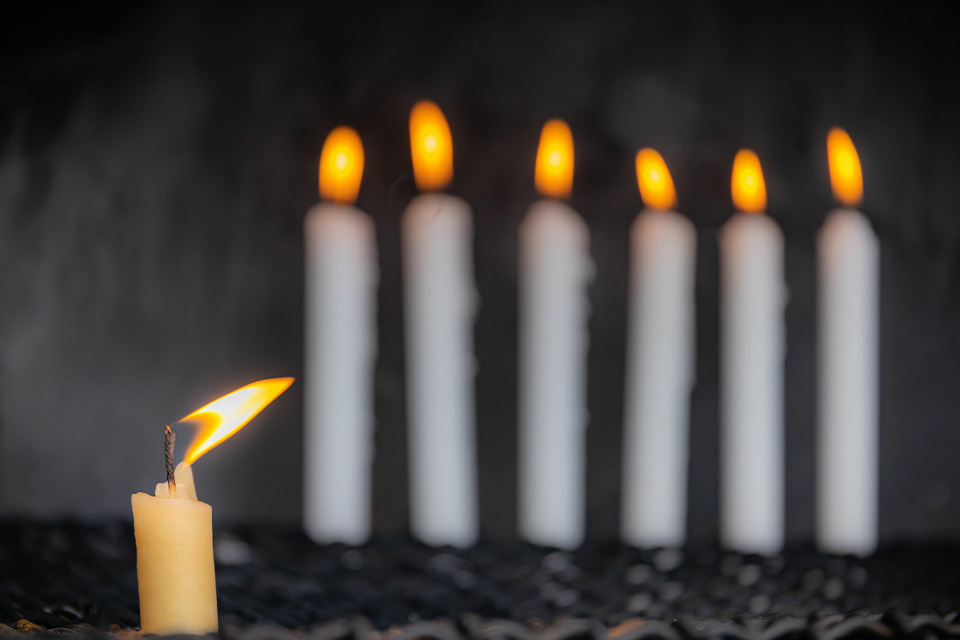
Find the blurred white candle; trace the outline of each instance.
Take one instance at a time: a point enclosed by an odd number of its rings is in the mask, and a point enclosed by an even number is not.
[[[651,149],[643,149],[637,154],[636,167],[641,194],[646,207],[632,225],[629,306],[621,532],[622,539],[629,544],[642,547],[681,546],[685,542],[686,522],[690,393],[694,384],[695,336],[694,292],[697,231],[687,218],[670,210],[675,206],[676,197],[672,178],[660,154]]]
[[[829,132],[827,144],[831,179],[836,197],[849,208],[837,210],[829,214],[818,236],[819,314],[818,358],[819,393],[817,524],[817,544],[825,552],[868,555],[875,549],[877,540],[878,468],[878,424],[879,242],[868,220],[855,209],[862,197],[862,175],[856,151],[848,135],[841,128]]]
[[[443,193],[426,193],[412,200],[402,217],[402,231],[408,401],[409,405],[409,449],[411,492],[411,530],[416,537],[431,545],[471,546],[478,537],[478,514],[476,477],[474,378],[476,366],[473,349],[473,322],[478,302],[473,276],[472,240],[473,236],[471,209],[463,200]],[[437,105],[423,101],[414,107],[409,121],[415,179],[421,191],[441,190],[452,178],[452,142],[449,127]]]
[[[363,151],[359,137],[352,129],[341,127],[331,132],[322,150],[320,166],[320,192],[325,201],[309,210],[305,222],[306,310],[304,489],[304,526],[308,535],[317,542],[363,543],[370,535],[373,418],[373,380],[376,351],[376,293],[378,278],[377,256],[374,225],[369,216],[352,206],[358,192],[363,170]]]
[[[519,526],[521,537],[536,544],[571,549],[581,545],[585,532],[586,371],[588,302],[585,290],[594,270],[589,253],[589,229],[579,214],[560,200],[568,198],[572,187],[574,160],[573,140],[569,127],[561,120],[552,120],[543,127],[536,163],[536,185],[546,199],[533,203],[521,225],[519,235],[520,394],[519,485]]]
[[[753,151],[743,150],[736,155],[732,180],[734,202],[742,213],[735,214],[720,231],[721,316],[721,541],[726,547],[743,552],[775,554],[783,547],[784,510],[783,412],[783,376],[785,349],[784,308],[787,294],[783,272],[783,235],[777,224],[762,212],[766,205],[766,192],[759,161]]]

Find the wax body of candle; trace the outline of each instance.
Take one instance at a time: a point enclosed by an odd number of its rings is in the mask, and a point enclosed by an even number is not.
[[[818,374],[819,397],[817,525],[817,543],[823,551],[866,555],[875,550],[877,539],[878,467],[878,401],[879,359],[878,354],[879,242],[869,222],[858,210],[842,209],[829,214],[818,236],[819,299]]]
[[[783,541],[784,494],[783,443],[783,375],[785,344],[784,307],[787,298],[783,272],[783,236],[776,223],[764,214],[735,214],[720,231],[721,360],[721,540],[725,546],[739,551],[773,554],[781,549]]]
[[[473,279],[471,213],[467,204],[459,198],[440,193],[428,193],[416,197],[407,208],[402,219],[403,264],[409,425],[409,448],[411,491],[411,528],[415,536],[429,544],[466,547],[475,543],[478,534],[476,480],[474,379],[476,367],[473,351],[473,320],[478,302]]]
[[[627,543],[638,546],[680,546],[685,542],[690,394],[694,383],[695,327],[694,287],[696,251],[696,230],[688,219],[672,211],[643,210],[634,223],[631,233],[630,305],[628,333],[622,536]]]
[[[542,200],[532,205],[520,229],[519,287],[520,291],[520,459],[519,526],[523,538],[538,544],[570,549],[581,545],[585,532],[585,501],[586,359],[588,344],[587,321],[589,310],[586,287],[593,274],[593,264],[589,254],[589,229],[577,212],[557,200]]]
[[[190,466],[183,462],[176,470],[177,498],[167,497],[167,484],[158,485],[156,497],[141,492],[131,496],[137,551],[137,569],[142,632],[159,635],[215,633],[218,629],[217,605],[212,536],[212,511],[209,505],[197,501]]]
[[[374,224],[368,216],[349,204],[323,203],[308,211],[305,224],[306,298],[305,425],[304,468],[304,526],[308,535],[317,542],[363,543],[370,535],[372,442],[374,425],[373,412],[373,380],[376,351],[376,292],[378,273]]]

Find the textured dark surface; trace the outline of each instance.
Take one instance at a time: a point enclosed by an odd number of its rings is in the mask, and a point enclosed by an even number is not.
[[[463,634],[488,640],[525,639],[544,629],[550,639],[608,634],[625,637],[656,632],[673,639],[692,636],[793,637],[838,637],[866,627],[875,636],[899,635],[918,625],[927,630],[917,636],[960,634],[960,545],[887,548],[871,559],[825,557],[803,549],[768,559],[721,552],[709,546],[677,550],[636,550],[615,546],[592,546],[571,554],[521,545],[482,544],[473,550],[431,549],[402,539],[378,540],[360,549],[315,546],[298,533],[274,528],[244,528],[216,532],[215,543],[220,621],[226,636],[283,635],[283,629],[368,638],[373,631],[414,624],[408,636],[445,638]],[[66,627],[88,631],[138,627],[138,608],[132,528],[127,523],[91,524],[0,521],[0,624],[28,629],[27,621],[47,629]],[[440,620],[443,624],[419,626],[415,624]]]

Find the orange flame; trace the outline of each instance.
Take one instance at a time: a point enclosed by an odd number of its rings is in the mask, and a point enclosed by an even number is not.
[[[671,175],[661,155],[656,150],[645,148],[639,151],[636,157],[636,170],[641,197],[647,207],[659,210],[668,210],[676,206],[676,194]]]
[[[755,153],[748,149],[742,149],[737,154],[734,161],[731,184],[732,196],[735,206],[741,211],[747,213],[762,213],[766,207],[766,194],[765,183],[759,159]]]
[[[554,119],[547,122],[542,130],[536,161],[535,174],[535,185],[544,196],[561,199],[569,198],[572,188],[574,165],[574,149],[572,135],[570,128],[563,120]]]
[[[434,102],[422,101],[414,106],[410,116],[410,135],[413,169],[415,180],[419,189],[423,191],[433,191],[441,189],[451,181],[453,174],[453,161],[452,138],[448,124],[442,112]]]
[[[828,134],[827,146],[829,170],[833,191],[837,199],[847,206],[857,206],[861,201],[863,189],[862,173],[858,155],[850,137],[843,129],[834,127]]]
[[[199,430],[185,457],[186,462],[193,463],[208,451],[236,433],[290,386],[294,379],[290,377],[258,381],[240,388],[198,409],[181,420],[181,422],[193,421],[198,424]]]
[[[363,174],[364,154],[360,137],[352,128],[343,126],[335,129],[329,133],[322,149],[319,170],[319,189],[322,198],[351,205],[356,200]]]

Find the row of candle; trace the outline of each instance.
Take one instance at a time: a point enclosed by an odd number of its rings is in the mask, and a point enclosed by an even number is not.
[[[478,534],[475,457],[472,325],[478,299],[473,281],[471,211],[463,200],[441,192],[453,177],[452,138],[439,107],[422,101],[411,112],[410,130],[414,175],[421,194],[410,203],[402,218],[412,532],[426,543],[470,546]],[[373,220],[353,206],[362,177],[363,149],[357,133],[340,127],[329,134],[319,161],[321,202],[306,217],[305,528],[315,541],[361,543],[369,537],[372,446],[377,258]],[[555,119],[544,126],[536,161],[536,186],[544,198],[531,206],[519,229],[520,354],[519,529],[532,542],[566,548],[578,547],[584,536],[587,318],[587,288],[593,272],[587,224],[567,203],[573,180],[573,140],[567,124]],[[637,155],[637,176],[645,206],[632,227],[622,519],[622,539],[640,546],[681,545],[685,538],[689,403],[694,380],[694,286],[696,231],[690,220],[673,211],[676,197],[669,171],[658,153],[646,148]],[[735,157],[731,189],[738,212],[721,230],[721,539],[728,547],[747,552],[776,553],[783,543],[783,381],[785,288],[782,232],[765,214],[766,194],[759,159],[746,149]],[[865,216],[849,208],[831,213],[818,237],[819,283],[818,543],[827,551],[868,554],[876,544],[877,464],[877,333],[878,241]],[[846,132],[835,128],[828,137],[829,167],[836,196],[850,208],[858,204],[863,186],[856,152]]]

